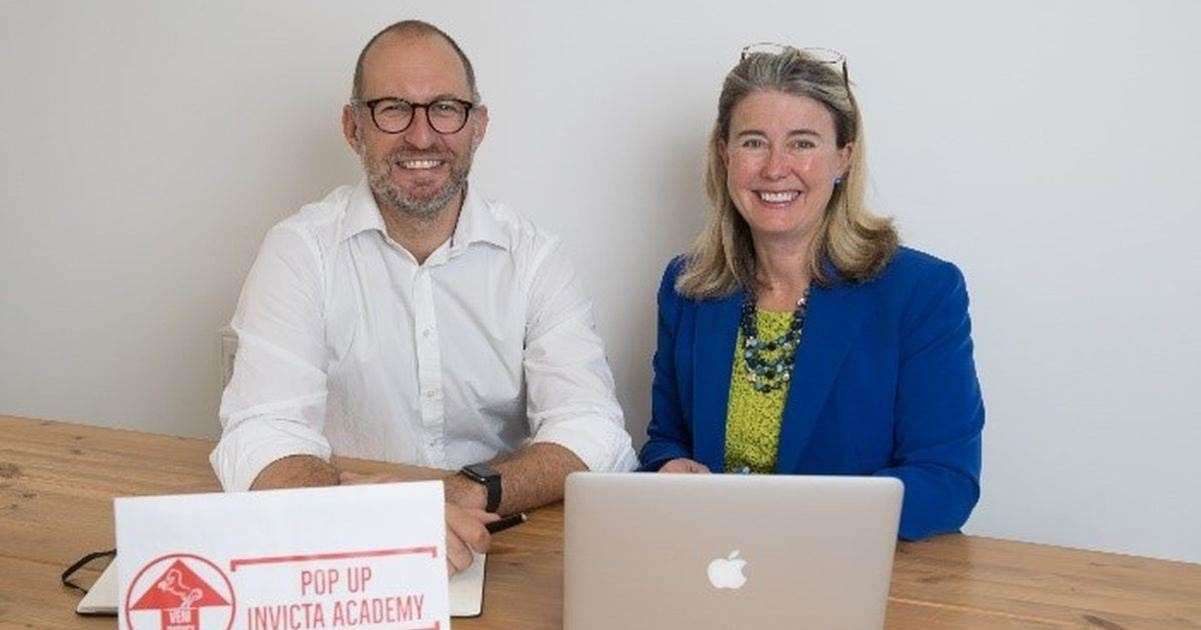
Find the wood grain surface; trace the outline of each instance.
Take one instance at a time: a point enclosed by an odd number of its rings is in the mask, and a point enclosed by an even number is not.
[[[120,496],[208,492],[220,489],[207,461],[213,442],[58,422],[0,416],[0,628],[112,628],[115,618],[83,618],[72,613],[80,595],[58,583],[60,571],[84,553],[114,546],[112,498]],[[960,535],[898,545],[886,624],[889,629],[1040,628],[1158,629],[1201,628],[1201,565]],[[489,557],[483,616],[454,620],[455,629],[561,628],[563,510],[559,504],[531,512],[529,523],[496,535]],[[437,478],[447,472],[377,462],[338,459],[337,466],[358,472],[396,471],[414,479]],[[85,585],[97,576],[100,566],[79,576]]]

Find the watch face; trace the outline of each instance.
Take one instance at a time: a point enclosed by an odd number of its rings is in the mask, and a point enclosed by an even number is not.
[[[464,470],[481,479],[486,479],[498,476],[498,473],[488,465],[484,463],[477,463],[466,466]]]

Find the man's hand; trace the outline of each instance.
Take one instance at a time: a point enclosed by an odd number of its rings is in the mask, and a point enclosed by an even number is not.
[[[703,464],[687,458],[679,458],[668,461],[658,471],[662,473],[669,473],[702,474],[710,473],[710,470]]]
[[[468,509],[484,510],[487,502],[487,493],[484,486],[457,473],[443,479],[446,501]]]
[[[448,572],[452,575],[469,567],[473,561],[473,553],[486,553],[490,544],[490,535],[484,525],[500,518],[497,514],[486,512],[481,509],[466,508],[447,501],[445,508],[446,534],[446,549]],[[386,473],[370,474],[359,474],[343,470],[338,477],[342,485],[387,483],[412,481],[398,475]]]
[[[499,515],[481,510],[461,507],[448,502],[445,507],[446,517],[446,538],[448,573],[452,575],[469,567],[473,561],[473,553],[486,553],[490,545],[490,534],[485,527],[486,524],[498,520]]]

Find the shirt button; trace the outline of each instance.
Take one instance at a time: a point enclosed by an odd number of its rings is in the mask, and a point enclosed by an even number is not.
[[[432,399],[436,398],[438,394],[437,390],[433,389],[430,389],[426,391],[425,395],[428,399]]]
[[[426,338],[430,337],[433,331],[429,328],[427,328],[422,331],[422,336]]]

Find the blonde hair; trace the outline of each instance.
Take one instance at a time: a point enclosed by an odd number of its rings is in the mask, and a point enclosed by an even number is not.
[[[854,143],[849,167],[841,183],[836,185],[812,241],[808,266],[812,281],[825,286],[835,281],[825,263],[829,261],[839,278],[854,281],[868,281],[882,270],[895,252],[899,239],[891,220],[871,213],[864,201],[867,176],[862,122],[859,107],[844,77],[836,66],[790,46],[778,54],[759,52],[746,55],[725,79],[708,148],[708,167],[704,184],[710,201],[707,223],[686,254],[684,267],[676,283],[676,290],[689,298],[700,299],[727,296],[739,288],[754,287],[756,261],[751,231],[734,204],[727,186],[727,171],[721,147],[727,141],[734,107],[745,97],[755,92],[772,91],[812,98],[828,108],[834,119],[838,148]]]

